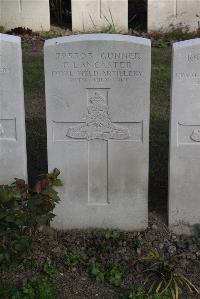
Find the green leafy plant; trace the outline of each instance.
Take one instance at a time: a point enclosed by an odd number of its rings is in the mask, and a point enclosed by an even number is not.
[[[22,256],[30,247],[31,241],[31,237],[36,231],[39,226],[48,224],[55,216],[52,212],[57,202],[59,202],[59,198],[58,193],[54,190],[53,186],[60,186],[61,182],[58,178],[60,171],[54,168],[54,171],[50,174],[41,175],[38,180],[33,190],[28,187],[23,180],[15,179],[15,182],[10,186],[4,185],[0,187],[0,263],[4,263]]]
[[[196,32],[191,32],[189,27],[188,26],[184,26],[181,24],[180,24],[176,26],[171,25],[170,28],[170,30],[166,33],[165,34],[165,39],[169,40],[178,41],[190,39],[194,37],[195,34],[196,36]]]
[[[108,281],[110,283],[115,286],[117,286],[117,287],[121,285],[123,277],[125,272],[125,268],[120,265],[116,264],[112,265],[106,272],[106,278]]]
[[[144,271],[149,274],[146,279],[145,284],[148,284],[150,286],[147,294],[155,293],[157,294],[171,296],[172,299],[179,299],[179,291],[185,286],[190,292],[194,291],[199,293],[197,289],[192,282],[181,273],[177,272],[175,266],[176,257],[175,256],[168,260],[156,250],[152,250],[147,256],[140,259],[142,261],[148,264],[148,268]]]
[[[22,41],[22,49],[26,49],[30,46],[29,45],[26,41]]]
[[[156,48],[163,48],[167,47],[168,44],[167,41],[166,42],[163,38],[159,38],[159,39],[153,41],[152,46]]]
[[[116,264],[110,265],[106,270],[102,265],[98,264],[100,263],[92,262],[89,267],[89,272],[95,277],[98,282],[104,282],[105,280],[109,282],[111,284],[118,287],[119,286],[121,285],[123,277],[125,272],[125,268],[124,267],[120,265],[115,263]]]
[[[176,41],[180,41],[194,38],[199,36],[199,28],[197,31],[191,32],[187,26],[185,27],[180,24],[177,26],[170,26],[170,30],[169,31],[165,33],[157,31],[155,31],[151,32],[149,36],[152,40],[152,43],[153,47],[158,48],[164,48]]]
[[[43,39],[49,39],[53,38],[58,37],[58,32],[55,31],[57,30],[52,29],[49,31],[41,31],[39,34],[39,36]]]
[[[56,267],[52,261],[50,261],[52,260],[48,258],[43,266],[43,270],[45,274],[47,274],[49,278],[53,280],[57,278],[56,277],[58,276],[58,271]]]
[[[95,277],[98,282],[104,282],[106,273],[103,267],[99,264],[95,262],[92,262],[91,264],[90,262],[89,271],[91,274],[92,275]]]
[[[67,266],[75,266],[86,261],[87,258],[86,255],[78,253],[77,251],[69,251],[65,250],[62,256],[62,259]]]
[[[105,238],[106,240],[110,240],[114,241],[117,245],[118,247],[122,247],[124,242],[123,236],[121,232],[116,230],[107,230],[105,233]]]
[[[142,247],[144,243],[145,242],[141,239],[134,239],[133,242],[133,248],[136,250]]]
[[[34,277],[23,286],[16,294],[11,297],[13,299],[54,299],[58,298],[58,293],[54,283],[47,277]]]
[[[45,277],[34,277],[30,280],[25,283],[19,290],[14,286],[10,284],[3,281],[0,281],[0,298],[21,299],[53,299],[58,298],[58,293],[55,284],[56,279],[58,275],[58,271],[53,263],[50,259],[47,259],[47,260],[43,266],[43,271],[45,275]]]

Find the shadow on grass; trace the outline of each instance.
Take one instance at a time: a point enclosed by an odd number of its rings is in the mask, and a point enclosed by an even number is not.
[[[28,170],[29,184],[32,185],[38,175],[42,173],[47,173],[48,169],[47,164],[47,151],[46,130],[46,122],[45,118],[39,117],[37,117],[33,116],[35,117],[30,117],[26,118],[26,125],[27,147],[27,156]]]
[[[168,166],[169,132],[169,126],[168,121],[160,120],[155,120],[151,122],[150,131],[150,150],[149,157],[150,155],[149,172],[149,211],[155,211],[164,217],[166,222],[167,213],[168,181]]]

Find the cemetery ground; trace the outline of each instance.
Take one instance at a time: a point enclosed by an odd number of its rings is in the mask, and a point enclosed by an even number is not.
[[[170,47],[152,47],[151,115],[150,130],[150,167],[149,190],[149,228],[143,233],[106,230],[69,231],[64,233],[54,231],[48,228],[41,229],[32,236],[32,245],[29,251],[23,255],[22,259],[16,259],[11,263],[3,264],[0,268],[0,298],[35,298],[39,299],[52,298],[74,299],[95,298],[115,299],[120,298],[141,299],[145,298],[158,299],[172,298],[172,296],[155,296],[156,290],[148,273],[152,274],[153,281],[157,282],[157,291],[159,291],[159,285],[163,272],[169,279],[168,291],[173,278],[179,273],[189,280],[200,290],[200,230],[193,236],[177,236],[169,232],[167,226],[168,155],[170,88],[170,74],[171,52]],[[29,182],[32,186],[38,174],[47,172],[45,108],[43,58],[43,41],[37,39],[29,41],[23,40],[23,54],[27,139]],[[200,298],[188,281],[181,280],[179,276],[181,298],[185,299],[194,298]],[[150,297],[145,295],[152,285],[154,295]],[[192,295],[188,290],[187,283],[193,291]],[[176,291],[176,283],[172,286]],[[153,271],[147,272],[153,267]]]

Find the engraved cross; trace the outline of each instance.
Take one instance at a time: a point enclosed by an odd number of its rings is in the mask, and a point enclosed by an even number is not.
[[[98,14],[99,18],[102,18],[102,0],[98,0]]]
[[[87,89],[87,112],[83,121],[77,122],[64,123],[65,129],[62,129],[65,135],[61,137],[56,135],[60,135],[60,128],[61,128],[59,123],[54,122],[54,141],[60,141],[65,138],[68,141],[75,141],[86,140],[88,147],[88,204],[97,205],[105,205],[109,204],[108,187],[109,167],[108,163],[109,159],[108,155],[109,153],[109,146],[110,142],[142,142],[142,130],[143,125],[142,121],[138,122],[112,122],[109,113],[109,107],[108,96],[110,89],[108,88],[91,88]]]
[[[18,5],[20,14],[22,11],[22,0],[18,0]]]
[[[175,16],[178,17],[178,5],[179,7],[178,2],[179,0],[175,0]]]
[[[69,138],[78,139],[84,139],[88,140],[88,199],[89,203],[94,204],[108,204],[108,143],[109,139],[117,139],[115,140],[129,139],[129,131],[128,129],[112,123],[109,116],[108,95],[109,89],[88,89],[88,97],[87,114],[85,118],[85,123],[76,125],[71,127],[67,130],[66,134]]]

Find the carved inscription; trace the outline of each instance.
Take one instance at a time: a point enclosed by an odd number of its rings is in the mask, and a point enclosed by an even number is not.
[[[85,123],[69,128],[66,135],[69,137],[77,139],[88,139],[86,140],[101,139],[105,140],[114,139],[128,139],[130,137],[128,128],[124,128],[116,125],[112,123],[108,112],[109,108],[106,103],[106,99],[97,91],[96,91],[93,96],[89,98],[89,104],[87,107],[87,113]]]
[[[194,70],[195,71],[182,72],[178,72],[176,73],[176,77],[179,82],[183,82],[183,83],[190,80],[191,84],[199,85],[200,83],[200,73],[198,71]],[[194,65],[200,62],[200,53],[189,53],[188,55],[187,53],[185,57],[187,65],[190,64],[194,64]]]
[[[10,72],[9,68],[3,67],[0,66],[0,74],[6,74]]]
[[[98,53],[98,55],[91,52],[55,52],[57,62],[58,60],[59,69],[52,70],[51,75],[54,77],[63,77],[67,80],[78,82],[84,82],[93,81],[97,82],[114,81],[125,81],[142,78],[143,74],[142,71],[135,66],[136,62],[142,60],[142,54],[138,52],[102,52]]]
[[[198,85],[200,84],[200,74],[196,72],[178,72],[180,73],[176,73],[176,79],[181,83],[186,83],[184,82],[189,81],[191,84]]]
[[[188,54],[187,59],[189,63],[193,63],[200,62],[200,53],[196,53],[194,54]]]
[[[182,78],[182,80],[187,79],[193,79],[200,78],[199,74],[195,73],[197,72],[188,73],[184,72],[179,72],[181,73],[176,73],[176,77],[181,80]]]

